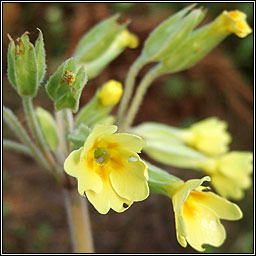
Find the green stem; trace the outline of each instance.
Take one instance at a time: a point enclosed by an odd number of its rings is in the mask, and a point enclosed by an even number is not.
[[[139,109],[140,105],[142,102],[144,96],[148,88],[151,84],[154,79],[160,75],[161,67],[161,65],[157,65],[150,70],[142,80],[137,89],[134,97],[130,107],[126,116],[125,120],[121,125],[120,131],[124,131],[128,130],[132,123]]]
[[[65,130],[64,126],[64,122],[63,111],[60,111],[56,112],[56,123],[58,128],[59,138],[59,146],[58,151],[63,155],[63,159],[65,155],[66,157],[68,153],[66,147]]]
[[[3,116],[4,120],[9,127],[19,140],[29,148],[30,152],[32,152],[33,156],[37,162],[45,168],[45,169],[50,170],[51,168],[44,156],[37,147],[32,141],[28,134],[12,111],[4,106],[3,107]]]
[[[22,144],[18,143],[17,142],[6,139],[3,139],[3,146],[4,148],[13,150],[17,152],[18,152],[31,156],[33,155],[28,147]]]
[[[70,229],[73,252],[78,253],[93,253],[94,251],[92,235],[91,231],[90,222],[87,203],[86,199],[78,194],[77,190],[71,190],[63,189],[63,193],[68,221],[69,227]]]
[[[45,140],[43,136],[37,119],[35,113],[34,108],[31,97],[22,97],[23,101],[23,105],[27,120],[28,125],[33,136],[37,144],[41,150],[48,161],[52,169],[55,170],[57,169],[55,161],[48,148]]]
[[[124,89],[124,93],[122,98],[118,112],[117,121],[117,125],[120,126],[123,121],[125,112],[127,108],[130,98],[131,98],[135,82],[137,75],[142,67],[142,65],[143,67],[146,63],[143,57],[141,55],[133,64],[129,70],[125,83]]]

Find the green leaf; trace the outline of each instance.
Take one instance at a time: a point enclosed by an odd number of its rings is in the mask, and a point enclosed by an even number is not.
[[[40,107],[39,106],[36,110],[36,116],[37,118],[44,137],[47,143],[52,150],[56,150],[58,146],[59,141],[57,129],[55,121],[52,115],[46,110]]]
[[[84,124],[82,124],[70,134],[68,136],[68,140],[70,140],[73,144],[73,150],[75,150],[83,146],[85,141],[91,132],[91,129],[87,126]]]
[[[46,69],[45,55],[45,51],[44,44],[43,35],[40,29],[38,29],[39,31],[39,35],[37,40],[35,44],[35,49],[37,62],[38,68],[38,83],[41,83],[43,81]]]
[[[76,70],[76,66],[74,58],[70,58],[63,63],[61,65],[55,73],[51,77],[48,82],[46,86],[46,90],[50,98],[54,101],[55,109],[57,111],[66,108],[71,108],[75,113],[78,109],[80,96],[82,91],[84,87],[87,82],[87,76],[85,72],[85,67],[81,66],[77,73]],[[66,72],[71,72],[74,77],[74,80],[71,85],[65,78]]]

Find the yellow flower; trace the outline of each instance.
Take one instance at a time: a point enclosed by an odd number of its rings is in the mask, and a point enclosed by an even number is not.
[[[237,10],[233,10],[235,11],[228,11],[230,12],[224,11],[219,17],[222,24],[222,30],[232,33],[234,33],[239,37],[243,38],[247,36],[248,34],[252,33],[252,30],[246,21],[246,14]]]
[[[215,117],[211,117],[192,125],[190,128],[185,130],[182,134],[182,140],[189,145],[202,152],[208,155],[214,156],[225,153],[228,149],[228,145],[231,141],[231,135],[226,131],[227,127],[226,122],[222,121]]]
[[[205,181],[210,181],[210,178],[207,176],[201,179],[193,179],[186,182],[181,185],[175,190],[171,196],[172,197],[173,207],[175,215],[176,233],[178,242],[184,247],[186,247],[188,242],[195,250],[204,251],[203,244],[209,244],[218,247],[222,245],[226,237],[225,227],[220,223],[220,219],[231,220],[237,220],[242,217],[242,213],[238,206],[219,196],[211,192],[202,192],[206,188],[200,185]]]
[[[72,152],[65,161],[64,166],[65,171],[70,175],[77,178],[78,182],[78,190],[81,195],[86,196],[100,214],[106,214],[111,208],[117,212],[122,212],[129,208],[132,203],[137,201],[141,201],[147,198],[149,194],[149,190],[147,181],[148,177],[147,167],[136,152],[140,152],[144,145],[144,141],[140,137],[125,133],[116,133],[117,127],[113,125],[107,126],[97,124],[94,128],[81,148]]]
[[[103,87],[99,92],[98,95],[97,95],[103,105],[106,106],[114,105],[118,103],[122,95],[123,91],[122,85],[120,82],[113,80],[109,80]]]
[[[251,152],[244,152],[234,151],[226,154],[220,157],[215,159],[211,159],[202,163],[201,167],[207,174],[211,176],[213,185],[218,193],[224,197],[231,198],[238,200],[244,196],[244,191],[242,190],[249,188],[251,184],[251,179],[250,174],[252,173],[253,167],[252,165],[253,155]]]

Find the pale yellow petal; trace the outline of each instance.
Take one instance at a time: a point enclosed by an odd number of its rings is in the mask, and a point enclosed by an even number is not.
[[[103,188],[101,192],[102,193],[96,193],[90,190],[85,192],[88,199],[93,205],[98,212],[102,214],[106,214],[111,208],[117,212],[122,212],[126,210],[131,206],[133,202],[130,201],[119,196],[114,190],[109,181],[105,181],[103,184]]]
[[[225,230],[215,213],[208,208],[195,202],[191,202],[188,198],[189,201],[184,204],[183,209],[183,216],[186,224],[187,234],[186,240],[193,248],[199,251],[204,251],[205,249],[201,246],[204,244],[209,244],[217,247],[221,245],[224,241],[226,237]]]
[[[235,204],[222,197],[219,196],[212,192],[197,192],[191,191],[189,197],[192,197],[194,201],[195,201],[199,204],[201,204],[210,209],[221,219],[230,220],[237,220],[241,218],[243,216],[241,211],[239,207]]]
[[[239,180],[236,180],[226,176],[219,174],[215,174],[211,176],[212,180],[212,184],[217,192],[222,196],[228,198],[232,198],[237,200],[241,199],[244,195],[243,189],[242,188],[240,183],[239,185]]]
[[[188,246],[187,245],[186,239],[185,239],[187,235],[186,226],[186,224],[183,218],[182,213],[175,213],[175,219],[176,233],[177,239],[180,244],[184,247]]]
[[[139,153],[140,153],[142,149],[145,145],[145,142],[139,136],[131,134],[125,133],[116,133],[116,134],[105,136],[104,137],[104,141],[107,141],[111,143],[116,143],[118,147],[123,148],[127,150],[133,151]]]
[[[252,163],[253,159],[253,154],[250,152],[240,152],[234,151],[225,155],[218,160],[218,168],[221,172],[227,176],[235,178],[240,178],[241,176],[248,175],[252,173],[253,167]]]
[[[94,170],[89,170],[86,166],[85,162],[81,157],[81,153],[83,149],[83,148],[78,149],[80,150],[76,150],[72,151],[64,163],[64,168],[65,172],[71,176],[76,177],[78,181],[78,190],[81,195],[84,195],[85,190],[92,190],[98,193],[102,190],[102,181],[98,175],[98,174],[93,171]]]
[[[91,148],[95,142],[95,141],[100,140],[102,136],[109,135],[115,133],[117,129],[117,126],[113,125],[108,125],[96,124],[93,129],[91,133],[86,140],[84,144],[84,149],[83,147],[82,155],[85,155]]]
[[[73,177],[78,177],[84,170],[84,166],[81,165],[81,153],[83,149],[82,146],[80,149],[72,151],[66,159],[64,163],[64,169],[66,173]]]
[[[113,160],[110,176],[111,183],[116,192],[122,197],[127,199],[131,201],[139,201],[143,200],[147,198],[149,194],[149,189],[147,181],[147,177],[145,177],[145,172],[146,174],[147,167],[144,162],[140,160],[139,156],[135,153],[129,153],[129,151],[120,151],[120,157],[124,159],[124,161],[117,163]],[[128,161],[128,159],[133,159],[132,161]]]
[[[182,185],[177,190],[174,194],[172,198],[173,206],[175,214],[176,213],[178,213],[182,211],[182,207],[184,203],[189,195],[190,191],[195,189],[201,185],[204,181],[210,181],[210,177],[208,176],[206,176],[201,179],[193,179],[189,180]]]

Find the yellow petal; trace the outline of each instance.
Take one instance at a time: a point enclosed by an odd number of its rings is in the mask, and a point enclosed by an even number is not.
[[[104,140],[107,141],[109,141],[111,143],[117,143],[117,146],[121,148],[139,153],[140,153],[142,149],[145,145],[145,142],[138,136],[126,133],[119,133],[111,135],[105,136],[104,135]]]
[[[186,223],[187,235],[186,239],[189,244],[198,251],[202,251],[206,250],[201,246],[204,244],[209,244],[217,247],[221,245],[224,241],[226,236],[225,230],[215,213],[208,208],[203,206],[204,205],[198,204],[194,199],[188,198],[186,202],[183,206],[183,217]]]
[[[192,196],[195,201],[199,204],[201,204],[210,209],[221,219],[230,220],[237,220],[243,217],[242,213],[240,209],[236,204],[232,203],[224,198],[219,196],[214,193],[210,192],[197,192],[191,191],[190,196],[191,197]]]
[[[227,122],[222,121],[215,117],[211,117],[194,124],[190,128],[186,130],[184,134],[184,138],[190,146],[194,147],[200,151],[205,153],[209,155],[217,155],[225,153],[228,149],[228,145],[231,141],[231,135],[226,131],[227,127]]]
[[[64,163],[64,168],[65,172],[71,176],[76,177],[78,181],[78,190],[81,195],[84,195],[84,192],[89,189],[94,191],[98,193],[102,190],[102,182],[100,178],[96,173],[91,170],[86,169],[86,166],[84,162],[81,158],[81,154],[84,148],[80,148],[80,149],[72,151],[70,154],[67,158]]]
[[[240,181],[229,177],[227,177],[221,174],[215,173],[217,174],[215,174],[211,176],[212,180],[212,183],[217,192],[222,196],[228,198],[232,198],[238,200],[240,200],[244,195],[243,189],[242,185],[248,184],[248,179],[240,179]],[[245,182],[247,183],[242,183]]]
[[[206,176],[201,179],[193,179],[189,180],[179,187],[172,197],[172,201],[175,214],[176,213],[178,213],[182,211],[182,207],[184,203],[189,195],[190,191],[195,189],[201,185],[204,181],[210,181],[210,177],[208,176]]]
[[[122,212],[126,210],[134,203],[121,197],[115,192],[108,179],[103,184],[103,188],[101,192],[102,193],[96,193],[90,190],[85,192],[88,199],[93,205],[98,212],[102,214],[107,214],[110,209],[111,208],[117,212]]]
[[[117,126],[113,125],[108,125],[96,124],[93,129],[91,133],[88,137],[84,144],[84,149],[83,147],[82,155],[86,155],[86,154],[91,148],[95,142],[97,140],[101,140],[99,139],[103,136],[112,134],[116,132],[117,128]]]
[[[147,198],[149,194],[149,189],[147,181],[147,167],[144,162],[140,160],[139,156],[135,153],[123,150],[119,152],[120,157],[124,159],[122,163],[115,167],[115,162],[113,162],[111,171],[110,176],[111,183],[115,191],[122,197],[127,199],[131,201],[139,201],[143,200]],[[132,161],[128,161],[128,159],[132,159]]]
[[[227,176],[235,178],[239,178],[242,176],[252,173],[253,168],[252,164],[253,158],[253,154],[250,152],[242,152],[234,151],[225,155],[218,160],[218,166],[220,171]]]
[[[81,153],[83,149],[82,146],[80,149],[72,151],[66,159],[64,163],[64,169],[66,173],[73,177],[78,177],[84,171],[84,167],[81,164],[81,160],[80,162],[81,157]]]
[[[176,233],[177,239],[181,246],[186,247],[187,245],[186,239],[185,239],[187,236],[186,224],[182,215],[182,213],[175,213],[175,219]]]

